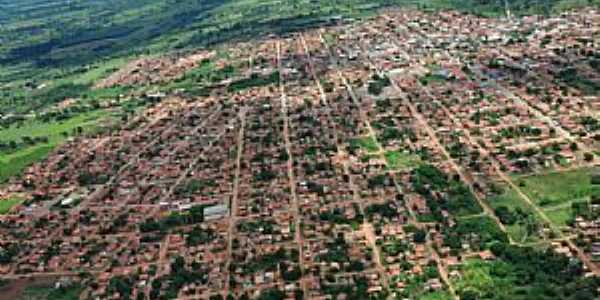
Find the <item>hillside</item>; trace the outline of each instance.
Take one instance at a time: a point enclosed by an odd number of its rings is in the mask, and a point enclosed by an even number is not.
[[[339,15],[357,15],[374,11],[379,8],[393,6],[409,6],[438,9],[450,8],[476,13],[501,15],[506,5],[501,0],[428,0],[424,1],[406,0],[379,0],[375,1],[357,0],[338,1],[334,0],[319,1],[307,0],[262,1],[252,0],[235,1],[229,0],[107,0],[102,1],[36,0],[11,1],[2,0],[0,16],[0,65],[9,65],[33,63],[38,67],[65,67],[86,64],[107,56],[159,51],[203,46],[238,38],[246,39],[267,32],[285,32],[309,26],[318,26],[327,17]],[[549,0],[543,1],[507,0],[508,5],[515,14],[540,13],[577,6],[597,4],[597,0]]]

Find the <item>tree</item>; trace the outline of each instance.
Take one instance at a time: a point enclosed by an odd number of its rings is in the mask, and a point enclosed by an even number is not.
[[[421,229],[417,229],[414,234],[413,236],[413,240],[416,244],[417,243],[421,244],[425,242],[427,234],[425,230]]]
[[[190,208],[189,213],[191,223],[198,223],[203,222],[204,218],[204,206],[202,205],[195,205]]]
[[[479,296],[477,292],[470,290],[466,290],[461,293],[460,298],[462,300],[475,300],[479,299]]]
[[[264,290],[258,299],[261,300],[282,300],[286,298],[286,294],[283,292],[275,288],[271,288],[273,289]]]
[[[570,144],[570,147],[571,151],[576,151],[578,150],[578,146],[577,143],[574,142]]]
[[[509,208],[503,205],[501,206],[500,206],[495,209],[495,213],[503,224],[508,225],[514,225],[517,220],[517,219],[516,215],[512,212],[511,212]]]
[[[530,216],[526,219],[525,224],[528,235],[532,235],[536,233],[539,229],[539,224],[533,215],[528,215]]]

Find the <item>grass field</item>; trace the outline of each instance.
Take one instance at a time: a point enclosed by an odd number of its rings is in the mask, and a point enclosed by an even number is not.
[[[399,170],[410,169],[418,166],[422,163],[420,159],[417,155],[404,153],[399,151],[386,151],[384,154],[389,168],[393,170]]]
[[[548,218],[552,221],[552,223],[558,226],[563,226],[567,225],[568,221],[573,218],[573,213],[570,204],[570,202],[568,206],[561,206],[557,208],[544,209],[544,212]]]
[[[4,200],[0,200],[0,215],[3,215],[8,213],[12,207],[21,203],[22,201],[23,203],[23,199],[16,197],[12,197]]]
[[[529,196],[538,205],[542,207],[548,207],[558,205],[575,200],[582,200],[589,199],[592,195],[600,196],[600,185],[591,185],[591,178],[593,169],[589,168],[584,168],[562,172],[554,172],[541,175],[525,176],[516,177],[515,181],[519,183],[522,187],[523,192]]]
[[[522,187],[523,192],[529,196],[543,211],[555,226],[566,226],[569,220],[574,217],[572,213],[571,204],[577,201],[588,201],[593,196],[600,197],[600,185],[593,185],[591,182],[592,173],[596,171],[592,168],[584,168],[580,169],[536,175],[516,177],[516,180]]]
[[[600,185],[591,185],[591,175],[594,171],[591,167],[561,172],[554,172],[534,175],[520,176],[514,176],[513,179],[519,186],[522,191],[540,208],[553,224],[560,227],[566,226],[569,220],[573,218],[571,204],[576,201],[587,201],[593,196],[600,196]],[[518,208],[526,212],[533,212],[533,208],[528,205],[518,194],[516,191],[507,186],[502,186],[503,192],[499,195],[489,198],[488,201],[494,209],[503,206],[507,207],[513,211]],[[537,238],[535,235],[528,235],[524,224],[517,222],[516,224],[508,225],[507,228],[508,232],[515,241],[527,243],[536,242]],[[540,223],[541,217],[534,213],[532,214]]]
[[[514,281],[514,275],[509,274],[505,274],[502,276],[498,276],[498,270],[509,267],[501,262],[487,262],[476,259],[471,259],[464,262],[460,269],[461,269],[461,277],[454,279],[452,283],[458,292],[472,291],[479,295],[488,293],[495,290],[494,295],[502,294],[505,296],[510,296],[506,292],[510,291],[514,288],[512,285],[512,281]],[[502,299],[500,296],[494,299]]]
[[[360,148],[364,150],[365,151],[370,153],[379,151],[379,146],[378,148],[377,142],[375,138],[369,135],[367,136],[350,140],[350,147],[353,148]]]
[[[11,177],[16,175],[22,172],[25,168],[33,163],[44,159],[54,148],[54,146],[46,145],[31,147],[13,154],[0,157],[0,183],[4,182]]]
[[[34,286],[26,288],[23,292],[21,296],[15,300],[78,300],[80,295],[83,289],[78,285],[73,286],[68,288],[64,288],[56,289],[52,286],[41,285],[43,286]]]
[[[518,208],[525,212],[530,213],[537,217],[533,212],[532,208],[527,205],[520,197],[516,191],[506,185],[502,187],[503,192],[499,195],[487,199],[493,210],[503,206],[508,207],[512,211]],[[524,225],[519,223],[506,226],[508,234],[517,242],[527,243],[539,241],[537,235],[528,235]]]
[[[448,292],[444,291],[437,291],[433,292],[429,292],[422,295],[417,299],[421,300],[447,300],[452,299],[452,297]]]
[[[40,121],[28,121],[21,125],[15,127],[14,125],[7,129],[0,130],[0,140],[5,142],[13,140],[14,141],[20,140],[23,136],[38,137],[47,136],[51,144],[59,141],[63,139],[62,133],[65,132],[70,133],[71,131],[79,126],[85,127],[96,123],[101,118],[107,116],[107,112],[103,110],[96,110],[79,114],[71,118],[61,121],[42,122]]]
[[[103,110],[94,111],[83,113],[61,122],[53,122],[44,123],[37,121],[29,121],[20,126],[13,126],[7,129],[0,130],[0,141],[4,142],[20,140],[23,136],[36,137],[48,136],[48,142],[23,147],[14,152],[6,153],[0,153],[0,183],[5,181],[12,176],[19,174],[28,166],[37,161],[43,160],[53,149],[63,143],[72,133],[72,131],[79,127],[88,130],[95,127],[100,121],[105,120],[110,117],[107,111]]]

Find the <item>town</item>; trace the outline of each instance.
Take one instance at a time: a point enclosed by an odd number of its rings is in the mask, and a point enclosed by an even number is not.
[[[334,26],[226,45],[218,49],[193,53],[187,58],[132,64],[99,85],[160,84],[155,92],[144,96],[157,103],[108,133],[73,139],[0,189],[0,197],[18,196],[24,200],[0,218],[0,279],[13,280],[41,277],[67,278],[83,283],[82,299],[494,299],[490,293],[503,293],[504,299],[593,299],[600,294],[600,153],[599,43],[600,11],[588,10],[547,18],[535,16],[509,19],[489,19],[451,11],[431,13],[408,10],[390,10],[359,23],[342,19]],[[195,93],[176,84],[196,75]],[[499,272],[519,273],[507,281],[494,281]],[[475,272],[485,273],[487,281],[474,287]]]

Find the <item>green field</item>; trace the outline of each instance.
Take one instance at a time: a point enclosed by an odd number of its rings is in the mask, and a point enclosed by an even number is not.
[[[515,180],[521,187],[524,193],[528,195],[536,204],[542,207],[548,207],[558,205],[575,200],[584,200],[588,199],[592,196],[600,196],[600,185],[591,185],[591,176],[594,170],[589,168],[580,169],[563,172],[554,172],[541,175],[525,176],[516,177]]]
[[[16,197],[12,197],[4,200],[0,200],[0,215],[3,215],[8,213],[12,207],[21,203],[22,201],[23,203],[23,199]]]
[[[511,289],[511,282],[514,278],[509,279],[507,278],[498,278],[492,275],[492,271],[495,266],[501,263],[490,263],[475,259],[467,260],[461,267],[461,276],[459,279],[455,279],[453,283],[454,286],[459,292],[472,291],[482,295],[486,291],[495,290],[500,293],[504,293]]]
[[[81,286],[77,285],[67,288],[61,288],[57,289],[52,286],[48,285],[42,285],[38,286],[34,286],[26,288],[21,295],[16,300],[78,300],[80,295],[83,290]]]
[[[413,168],[421,164],[422,163],[419,156],[398,151],[385,151],[384,155],[388,164],[388,167],[393,170],[401,170]]]
[[[41,146],[32,147],[14,154],[4,156],[0,157],[0,183],[4,182],[12,176],[14,176],[20,173],[28,166],[35,162],[42,160],[53,150],[54,146],[41,145]]]
[[[353,149],[357,149],[359,148],[364,150],[365,151],[370,153],[379,151],[379,147],[375,138],[369,135],[367,136],[350,140],[350,148]]]
[[[544,212],[548,218],[552,221],[553,224],[560,226],[564,226],[574,217],[572,209],[569,202],[568,204],[570,205],[566,206],[560,206],[556,208],[546,209],[544,209]]]
[[[539,207],[555,226],[561,227],[566,226],[573,217],[571,205],[574,202],[589,201],[592,196],[600,197],[600,185],[592,185],[591,176],[594,170],[590,168],[573,170],[523,176],[514,176],[513,180],[526,195]],[[541,217],[521,198],[517,192],[508,186],[504,185],[500,194],[488,198],[488,202],[495,209],[506,207],[513,213],[518,209],[531,215],[542,226]],[[537,242],[537,235],[528,233],[527,226],[528,219],[522,219],[512,224],[506,224],[508,232],[515,241],[526,243]]]
[[[517,177],[516,180],[522,187],[523,192],[529,196],[543,211],[555,226],[566,226],[574,217],[571,206],[573,202],[589,201],[593,197],[600,197],[600,185],[593,185],[591,182],[591,175],[598,170],[591,168],[584,168],[562,172],[555,172],[538,175]]]
[[[47,137],[47,142],[38,143],[33,145],[21,145],[15,150],[7,152],[0,152],[0,182],[6,181],[9,177],[17,175],[25,168],[34,162],[44,159],[55,147],[61,144],[79,128],[83,131],[92,129],[102,120],[106,120],[109,116],[108,112],[104,110],[97,110],[79,114],[71,118],[61,121],[57,121],[43,122],[35,120],[27,121],[22,124],[12,126],[8,128],[0,130],[0,142],[18,142],[24,137]]]
[[[451,295],[447,292],[445,291],[438,291],[434,292],[429,292],[422,295],[417,299],[421,300],[448,300],[453,299]]]
[[[488,202],[493,209],[497,209],[501,207],[507,207],[511,212],[515,212],[516,209],[519,209],[535,218],[539,222],[541,221],[536,214],[534,214],[532,209],[519,195],[515,190],[506,185],[502,187],[502,193],[487,199]],[[522,243],[538,242],[538,234],[528,234],[525,222],[516,222],[513,224],[506,224],[507,231],[514,241]]]
[[[88,126],[97,122],[101,118],[106,116],[107,112],[103,110],[94,111],[82,113],[63,121],[57,121],[43,122],[36,120],[27,121],[22,124],[12,126],[6,129],[0,129],[0,142],[2,141],[6,142],[11,140],[15,141],[20,139],[24,136],[35,137],[40,137],[45,136],[49,137],[50,143],[54,143],[63,139],[62,132],[70,132],[78,126]]]

